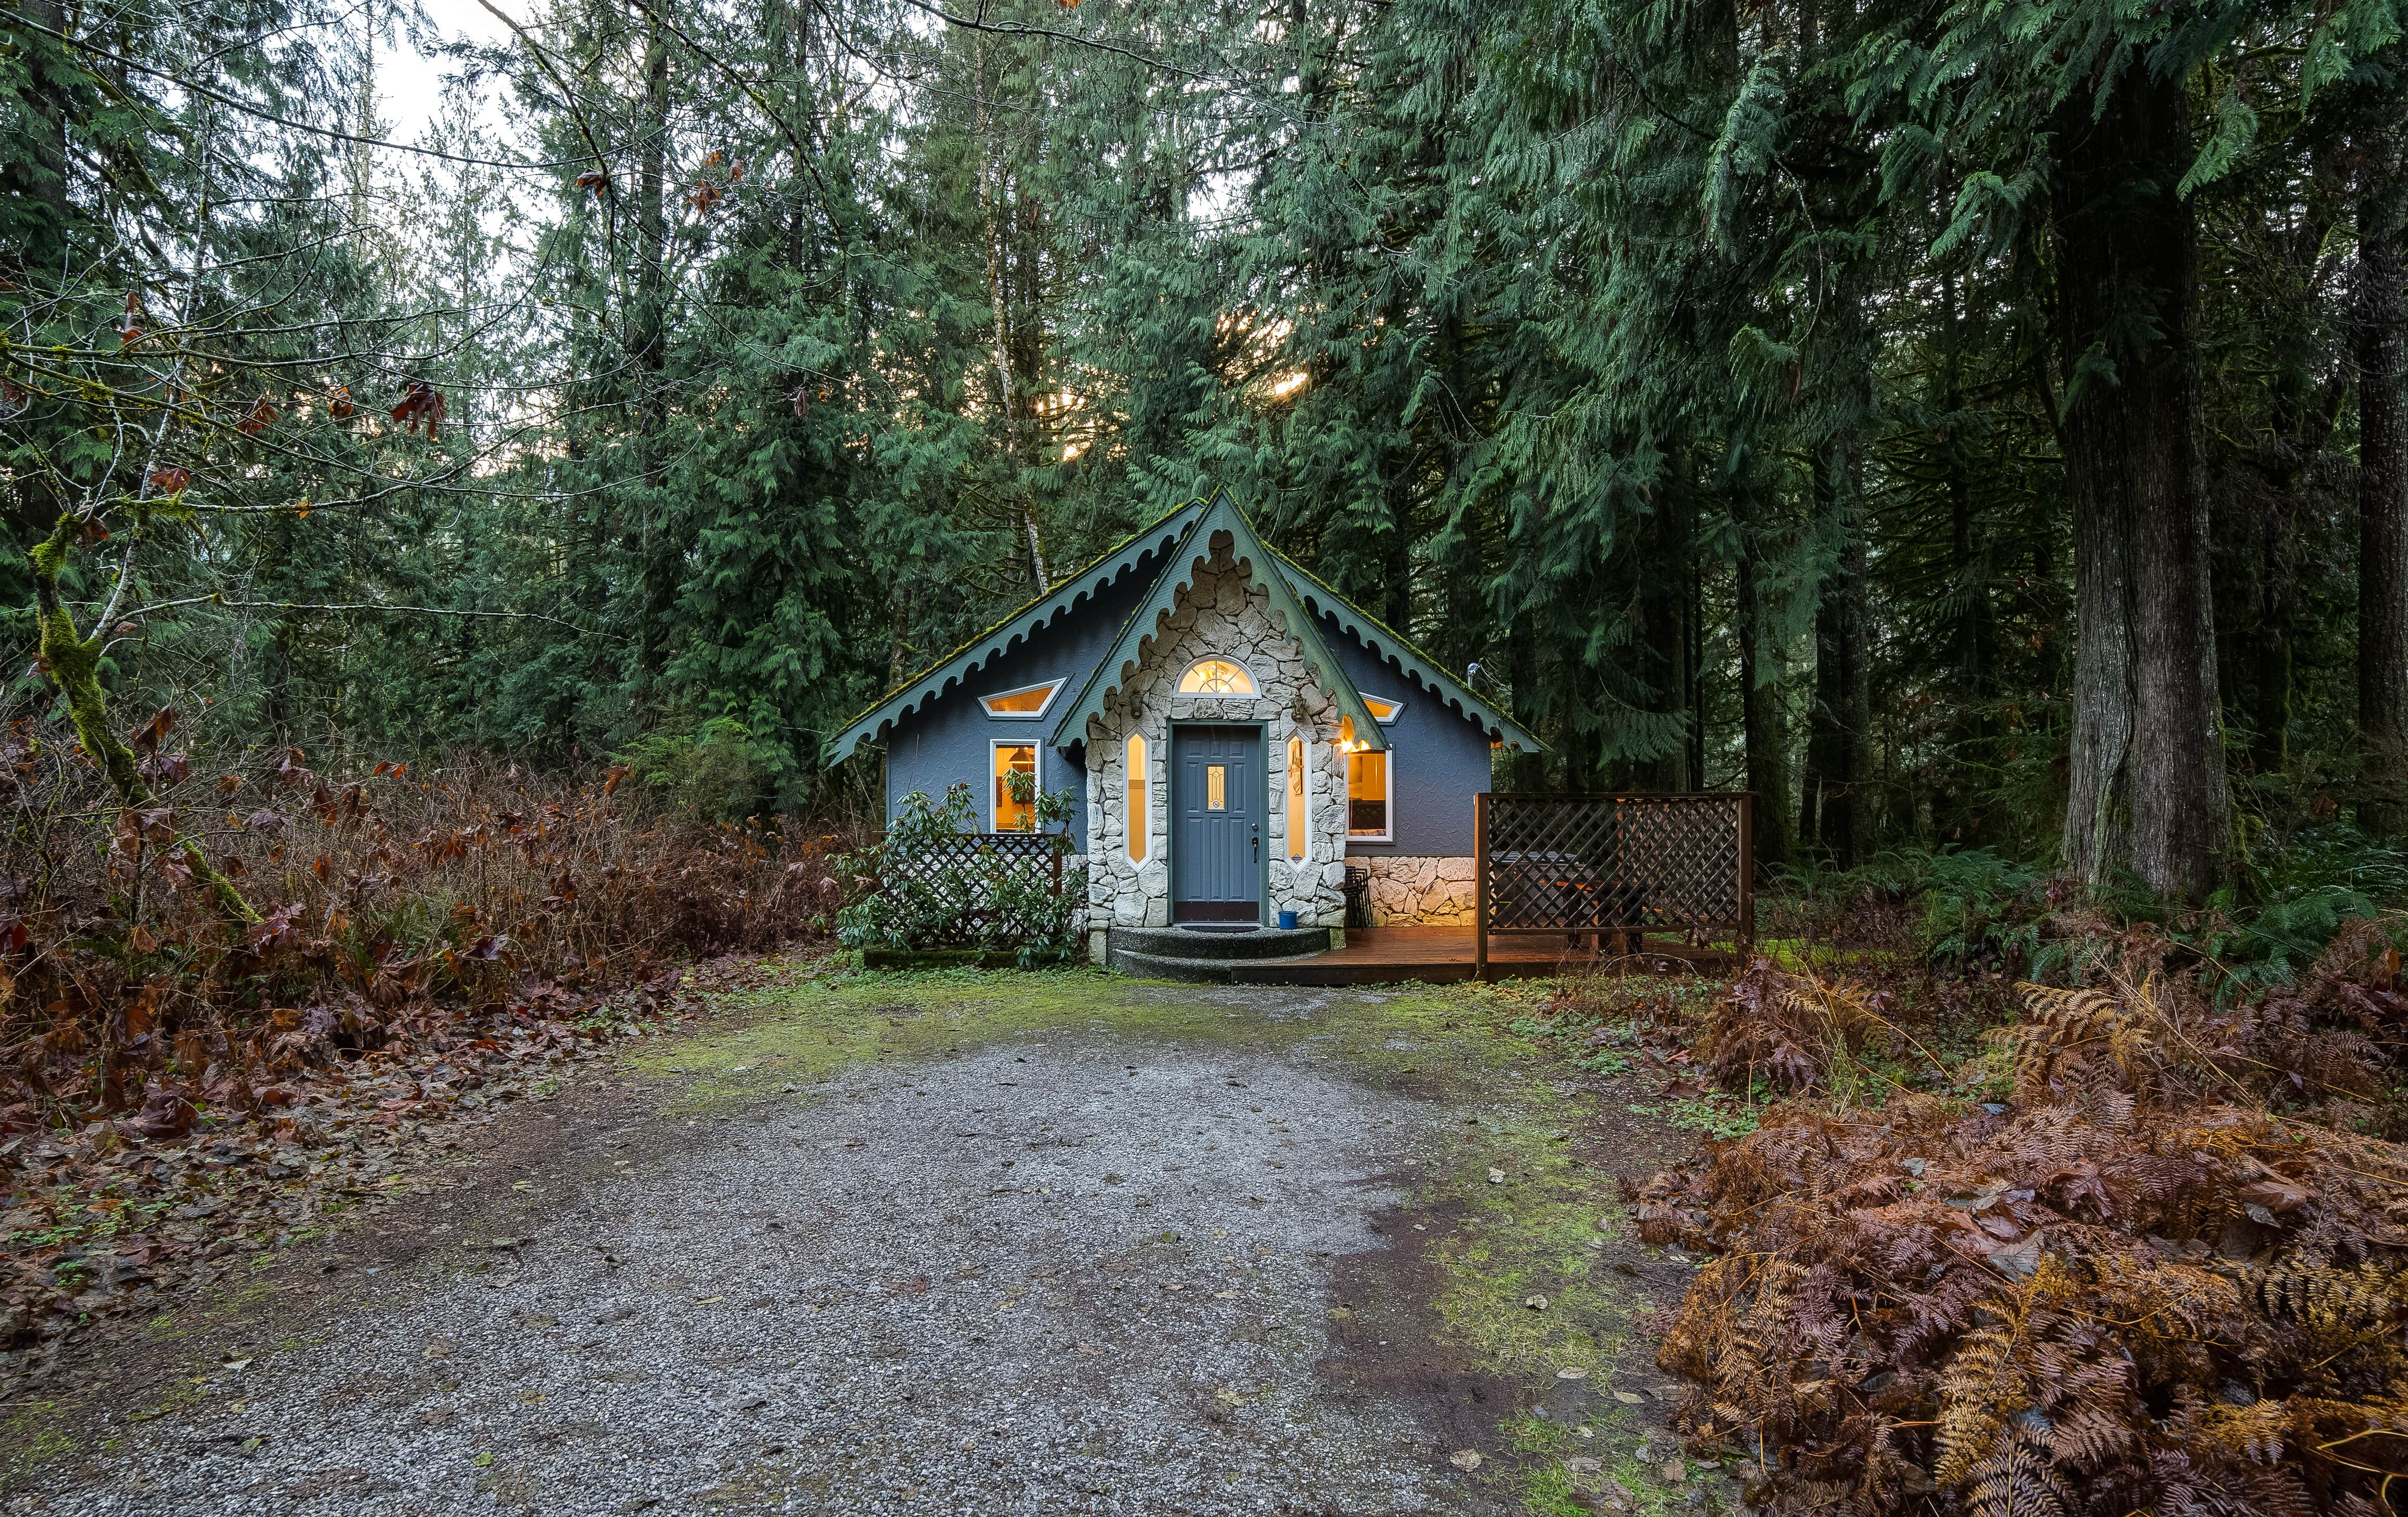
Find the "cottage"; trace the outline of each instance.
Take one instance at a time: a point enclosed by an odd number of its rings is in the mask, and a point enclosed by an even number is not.
[[[904,795],[972,782],[985,830],[1009,833],[1034,826],[1033,793],[1075,788],[1084,798],[1068,823],[1074,850],[1087,866],[1090,945],[1101,962],[1110,928],[1268,929],[1289,912],[1300,929],[1342,927],[1347,866],[1367,874],[1369,925],[1469,923],[1473,906],[1474,795],[1489,787],[1493,750],[1541,746],[1498,708],[1268,545],[1221,493],[1154,522],[861,714],[826,745],[831,764],[883,742],[890,816]]]

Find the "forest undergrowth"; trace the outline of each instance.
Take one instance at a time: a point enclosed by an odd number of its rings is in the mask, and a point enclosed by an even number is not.
[[[805,939],[836,904],[825,861],[844,840],[787,823],[706,823],[661,807],[620,767],[580,779],[469,757],[428,773],[396,762],[322,774],[294,748],[215,764],[171,748],[174,714],[160,712],[135,742],[157,804],[132,809],[61,733],[21,721],[0,737],[0,802],[7,809],[0,901],[0,1351],[20,1369],[81,1322],[138,1309],[207,1259],[271,1249],[395,1183],[401,1146],[508,1095],[542,1090],[548,1066],[643,1028],[675,1007],[691,969]],[[194,875],[188,843],[242,896],[236,910]]]
[[[1771,950],[1727,992],[1652,1008],[1681,1046],[1666,1089],[1714,1134],[1700,1163],[1622,1186],[1647,1242],[1710,1255],[1664,1328],[1659,1365],[1690,1385],[1675,1419],[1694,1453],[1754,1470],[1747,1499],[1771,1511],[2117,1517],[2135,1511],[2378,1514],[2408,1461],[2408,999],[2400,974],[2408,920],[2372,908],[2302,931],[2297,914],[2266,927],[2268,906],[2136,918],[2097,902],[2074,905],[2040,875],[1976,858],[1922,865],[1921,888],[1802,892],[1777,905]],[[1631,990],[1601,983],[1561,990],[1557,1014],[1610,1025],[1650,1008],[1603,1004]]]

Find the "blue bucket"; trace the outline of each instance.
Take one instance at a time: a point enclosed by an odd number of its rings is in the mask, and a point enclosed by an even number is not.
[[[1294,930],[1297,925],[1297,913],[1292,910],[1283,910],[1278,913],[1278,925],[1283,930]]]

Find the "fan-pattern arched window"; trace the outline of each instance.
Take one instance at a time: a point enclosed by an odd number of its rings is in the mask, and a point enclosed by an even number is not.
[[[1255,683],[1245,668],[1231,660],[1220,658],[1206,658],[1197,662],[1182,676],[1178,688],[1180,694],[1225,695],[1253,695],[1257,693]]]

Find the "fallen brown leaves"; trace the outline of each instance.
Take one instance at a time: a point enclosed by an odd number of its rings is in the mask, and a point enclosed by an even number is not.
[[[807,937],[828,895],[824,859],[834,840],[763,823],[709,827],[646,813],[641,797],[469,761],[426,776],[392,763],[352,780],[319,775],[297,749],[236,765],[194,765],[167,747],[178,723],[163,711],[133,737],[157,803],[126,809],[64,736],[21,723],[0,737],[0,812],[8,823],[0,899],[0,1352],[36,1353],[79,1320],[150,1299],[207,1254],[275,1240],[395,1185],[399,1156],[543,1072],[655,1018],[676,995],[682,963],[768,950]],[[229,923],[189,865],[191,841],[247,894],[260,920]]]
[[[643,1036],[681,1004],[681,975],[668,970],[652,984],[585,1006],[546,993],[502,1014],[457,1023],[413,1042],[346,1059],[326,1047],[274,1084],[256,1085],[220,1068],[192,1094],[154,1081],[139,1111],[75,1127],[18,1133],[0,1145],[0,1327],[8,1368],[21,1368],[69,1331],[101,1318],[161,1310],[193,1279],[249,1268],[249,1259],[308,1237],[347,1211],[428,1191],[470,1126],[487,1124],[509,1101],[549,1095],[566,1066],[626,1038]],[[305,1043],[325,1034],[296,1027]]]

